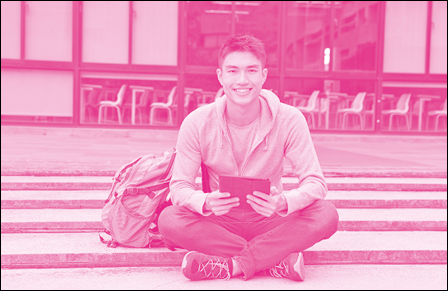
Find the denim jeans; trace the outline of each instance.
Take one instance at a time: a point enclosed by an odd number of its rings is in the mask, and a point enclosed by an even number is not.
[[[243,280],[251,278],[257,272],[269,269],[293,252],[301,252],[312,246],[321,240],[330,238],[337,230],[339,217],[336,208],[332,203],[325,200],[317,200],[307,207],[299,211],[292,213],[285,217],[275,214],[267,218],[253,211],[242,210],[233,208],[227,214],[220,216],[212,214],[207,217],[191,211],[184,207],[178,206],[170,206],[164,209],[159,218],[159,229],[167,245],[197,251],[205,254],[235,259],[243,271]]]

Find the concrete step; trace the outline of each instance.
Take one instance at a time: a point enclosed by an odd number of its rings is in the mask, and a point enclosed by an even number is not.
[[[447,231],[447,213],[446,209],[338,209],[340,219],[338,230],[343,231],[440,231]],[[1,233],[34,232],[95,232],[104,228],[101,221],[101,209],[1,209]]]
[[[332,202],[338,208],[438,208],[447,209],[447,196],[446,192],[398,191],[336,191],[330,190],[325,198]],[[109,190],[75,190],[71,191],[55,190],[21,190],[13,191],[1,191],[1,209],[28,209],[51,208],[62,208],[66,209],[81,208],[103,208],[105,199],[109,196]]]
[[[343,177],[334,177],[332,178],[326,178],[327,185],[329,190],[360,190],[383,191],[447,191],[447,179],[443,178],[381,178]],[[4,190],[105,190],[110,189],[112,182],[112,177],[94,176],[1,176],[1,189]],[[289,190],[297,187],[297,178],[291,177],[283,177],[282,180],[285,190]],[[197,188],[201,189],[201,178],[197,176],[196,181]]]
[[[163,266],[179,266],[186,251],[179,249],[175,251],[171,251],[165,248],[126,248],[122,247],[110,248],[100,242],[97,233],[29,233],[25,234],[1,234],[1,268],[31,268],[112,267]],[[304,251],[305,262],[309,265],[322,264],[447,264],[447,233],[441,231],[397,232],[391,231],[387,232],[361,231],[356,232],[338,231],[328,240],[324,240]]]
[[[1,269],[1,290],[28,290],[33,289],[56,290],[72,289],[77,290],[105,290],[109,289],[136,290],[166,289],[173,290],[265,290],[287,290],[291,289],[316,290],[411,290],[446,290],[447,265],[372,265],[305,265],[305,281],[297,282],[284,278],[279,279],[269,276],[255,276],[249,280],[243,281],[239,278],[233,278],[229,280],[213,280],[191,281],[183,276],[179,267],[129,267],[95,268],[34,269]]]
[[[43,161],[13,161],[9,160],[2,163],[1,176],[114,176],[117,170],[123,165],[131,161],[131,160],[101,162],[101,164],[97,163],[82,161],[78,162],[68,161],[63,163],[59,162]],[[350,166],[321,165],[324,177],[394,177],[401,178],[405,177],[412,178],[447,178],[447,171],[444,169],[421,165],[418,167],[393,167],[389,168],[372,166],[367,168],[360,166],[356,167]],[[285,161],[283,177],[294,177],[291,164]]]

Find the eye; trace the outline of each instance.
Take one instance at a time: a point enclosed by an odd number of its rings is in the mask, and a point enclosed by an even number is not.
[[[250,69],[249,71],[250,73],[254,73],[258,71],[255,69]]]
[[[230,73],[233,73],[237,71],[232,69],[227,71]]]

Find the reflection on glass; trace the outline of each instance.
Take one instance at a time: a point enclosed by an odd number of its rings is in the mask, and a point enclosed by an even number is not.
[[[325,49],[329,48],[330,36],[330,2],[316,1],[301,1],[297,2],[287,2],[286,35],[286,67],[293,69],[316,70],[329,70],[325,63],[329,58],[329,54],[325,54]]]
[[[311,129],[338,130],[373,130],[374,126],[374,116],[375,109],[374,104],[374,81],[342,80],[295,79],[285,79],[285,89],[284,102],[298,108],[305,116]]]
[[[153,76],[122,75],[87,73],[83,73],[80,92],[81,96],[81,123],[127,125],[165,125],[172,126],[177,124],[177,120],[172,109],[177,102],[177,95],[176,88],[177,82],[175,76],[152,75]]]
[[[235,15],[234,19],[235,23],[235,33],[248,33],[261,40],[265,44],[266,58],[266,66],[269,68],[273,68],[278,67],[279,56],[278,55],[278,43],[279,21],[278,17],[280,2],[278,1],[249,1],[247,2],[235,2]]]
[[[442,130],[446,131],[446,99],[447,93],[446,84],[428,84],[422,83],[390,82],[383,82],[383,94],[381,100],[382,107],[381,110],[381,129],[387,131],[427,131]]]
[[[186,75],[185,80],[185,98],[184,100],[185,116],[193,111],[198,108],[214,102],[215,100],[223,95],[222,87],[219,82],[216,75]]]
[[[206,1],[196,2],[192,1],[187,3],[187,65],[217,66],[218,51],[228,37],[235,34],[242,33],[250,34],[260,39],[265,45],[268,67],[277,67],[278,59],[278,40],[279,23],[278,19],[279,7],[279,3],[274,1],[261,2],[257,1],[244,2],[216,1]]]
[[[333,59],[333,70],[360,70],[371,71],[375,70],[376,49],[378,34],[378,23],[379,3],[376,1],[346,1],[342,2],[334,2],[335,8],[334,48],[332,55]]]

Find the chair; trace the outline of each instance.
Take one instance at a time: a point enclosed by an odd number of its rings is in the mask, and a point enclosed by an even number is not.
[[[102,113],[104,110],[102,111],[103,107],[105,110],[107,107],[111,107],[116,108],[119,122],[119,124],[122,124],[122,120],[121,116],[120,107],[123,101],[126,88],[127,84],[123,84],[120,89],[117,95],[117,100],[115,101],[100,101],[100,104],[98,118],[98,123],[101,123],[102,119]]]
[[[314,90],[316,91],[313,91],[308,100],[308,103],[306,107],[302,106],[296,106],[296,108],[300,110],[302,113],[303,114],[310,114],[312,119],[312,128],[315,128],[316,126],[315,120],[313,112],[314,112],[316,108],[316,104],[317,96],[318,98],[320,91],[318,90]]]
[[[203,93],[202,89],[194,88],[184,88],[185,97],[184,104],[184,116],[187,116],[189,112],[190,107],[190,103],[193,95],[196,93],[201,94]],[[173,111],[177,112],[177,106],[176,102],[172,102],[175,103],[171,106]],[[194,101],[193,106],[196,106],[197,102],[195,102]],[[197,109],[195,108],[190,111]]]
[[[437,110],[429,111],[428,113],[426,126],[426,130],[428,130],[429,119],[431,116],[435,116],[435,132],[438,128],[438,122],[440,117],[443,116],[447,117],[447,99],[445,99],[442,110]]]
[[[222,87],[214,94],[214,97],[213,101],[215,101],[222,96],[223,96],[223,92],[224,92]],[[211,97],[213,92],[203,92],[204,99],[208,98],[206,97]],[[207,103],[206,100],[202,100],[205,102],[203,103],[198,104],[198,107],[201,107],[209,104],[211,103]]]
[[[140,96],[139,102],[135,107],[137,111],[138,109],[140,123],[141,125],[143,119],[142,110],[146,110],[148,102],[149,96],[151,89],[145,89],[143,93]],[[130,109],[132,108],[132,104],[130,103],[126,103],[122,105],[123,113],[123,117],[124,119],[126,109]]]
[[[150,125],[154,125],[154,118],[156,110],[166,110],[168,115],[168,119],[167,121],[168,125],[173,125],[172,112],[171,107],[173,103],[174,98],[174,94],[175,96],[177,90],[177,86],[174,86],[171,90],[168,96],[167,101],[166,103],[160,102],[156,102],[151,104],[150,109]]]
[[[85,89],[84,90],[90,91],[88,94],[87,98],[87,102],[85,104],[86,113],[88,113],[88,117],[89,122],[92,122],[92,118],[93,116],[96,120],[96,116],[98,113],[98,109],[100,105],[99,103],[99,99],[101,92],[102,94],[102,90],[101,86],[95,87],[91,87],[82,85]]]
[[[337,114],[339,117],[339,114],[343,114],[342,119],[342,128],[345,129],[346,125],[346,116],[350,114],[357,115],[359,116],[360,123],[361,129],[362,131],[364,128],[364,120],[362,114],[363,109],[363,105],[366,94],[366,92],[361,92],[356,95],[356,96],[351,105],[350,108],[346,108],[340,109],[337,110]]]
[[[375,124],[375,94],[373,93],[367,93],[364,102],[364,107],[362,112],[361,113],[363,117],[364,124],[364,128],[366,128],[367,124],[367,117],[370,116],[371,116],[371,121],[372,129],[374,128]]]
[[[390,113],[389,124],[389,131],[393,130],[392,129],[393,116],[404,116],[406,120],[406,124],[408,132],[410,129],[410,124],[408,112],[409,112],[409,104],[411,96],[410,92],[405,94],[402,94],[398,101],[396,109],[388,110],[382,110],[382,115],[389,115]]]

